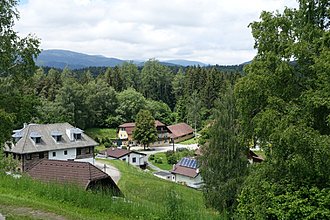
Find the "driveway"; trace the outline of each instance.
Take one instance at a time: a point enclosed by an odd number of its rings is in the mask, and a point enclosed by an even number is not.
[[[121,174],[119,170],[115,167],[108,164],[103,163],[103,161],[99,161],[95,160],[95,164],[94,165],[100,169],[105,172],[113,179],[116,184],[118,184],[119,179],[120,181]]]

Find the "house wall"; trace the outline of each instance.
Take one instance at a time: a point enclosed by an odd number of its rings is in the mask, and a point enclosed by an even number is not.
[[[119,158],[121,160],[125,161],[130,164],[137,166],[140,166],[145,164],[145,156],[143,155],[138,154],[134,153],[130,153],[129,155],[125,155],[125,156]],[[118,158],[109,157],[107,158],[110,159],[116,159]],[[133,162],[133,158],[136,158],[136,162]]]
[[[76,157],[76,148],[71,148],[73,149],[65,149],[49,151],[48,154],[48,158],[51,160],[62,160],[75,159]],[[54,158],[53,153],[54,151],[56,154],[56,155]],[[64,154],[65,151],[67,151],[67,155]]]
[[[121,129],[120,127],[118,134],[118,138],[121,139],[128,139],[128,135],[126,131],[125,130],[121,130]]]
[[[179,183],[183,183],[187,185],[189,185],[197,183],[201,183],[202,181],[201,175],[200,174],[198,175],[194,178],[178,174],[173,174],[172,177],[172,181]]]
[[[41,155],[39,156],[39,151],[38,153],[24,154],[20,155],[16,155],[17,158],[15,159],[19,159],[20,163],[20,170],[25,171],[29,169],[36,163],[42,159],[48,159],[48,153],[46,152],[40,152]],[[41,158],[39,157],[42,155],[45,157]]]
[[[93,151],[94,147],[82,147],[84,148],[79,148],[81,152],[81,154],[79,155],[77,155],[77,148],[65,149],[49,151],[48,154],[48,158],[51,160],[68,160],[70,159],[78,161],[84,161],[89,162],[93,164],[94,160],[93,159]],[[56,154],[56,156],[54,158],[53,153],[54,151]],[[64,154],[65,151],[67,151],[67,155]]]
[[[174,140],[175,144],[176,143],[189,139],[190,139],[194,137],[194,134],[192,133],[190,134],[176,138]]]

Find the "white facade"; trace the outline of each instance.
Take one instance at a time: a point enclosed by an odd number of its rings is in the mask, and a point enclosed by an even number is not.
[[[119,158],[121,160],[125,161],[130,164],[137,166],[141,166],[145,164],[145,155],[139,154],[132,152],[128,154]],[[114,158],[109,156],[108,158],[111,159],[116,159],[118,158]]]
[[[88,162],[92,164],[95,162],[93,157],[88,158],[76,159],[77,155],[76,154],[76,148],[72,148],[70,149],[65,149],[49,151],[48,154],[48,159],[51,160],[73,160],[81,162]]]
[[[122,128],[120,128],[118,133],[118,137],[121,139],[128,139],[128,135],[126,131]]]
[[[177,183],[182,183],[194,188],[199,188],[199,187],[203,181],[202,180],[201,175],[199,174],[195,177],[189,177],[184,175],[178,174],[172,174],[172,181],[176,182]]]
[[[51,160],[61,160],[76,159],[76,148],[72,148],[70,149],[53,150],[52,150],[48,152],[48,158]]]

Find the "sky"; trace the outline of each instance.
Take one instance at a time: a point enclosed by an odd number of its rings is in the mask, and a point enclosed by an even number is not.
[[[18,9],[20,13],[20,19],[16,22],[15,29],[22,36],[29,34],[35,34],[41,41],[41,49],[63,49],[93,55],[100,55],[128,60],[146,60],[154,57],[159,60],[182,59],[198,61],[210,64],[230,65],[243,63],[252,59],[256,53],[249,23],[258,20],[262,11],[282,11],[286,7],[297,7],[297,2],[293,0],[166,0],[58,0],[54,1],[42,0],[21,0]]]

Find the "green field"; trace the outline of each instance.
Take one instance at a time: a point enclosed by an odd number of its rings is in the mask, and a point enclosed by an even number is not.
[[[90,128],[85,130],[85,133],[99,143],[99,145],[95,148],[97,152],[99,152],[106,149],[105,145],[107,144],[109,145],[112,141],[113,140],[117,138],[117,129],[113,128]]]
[[[197,144],[198,142],[198,138],[195,137],[181,142],[178,143],[180,144],[188,145],[191,144]]]
[[[114,199],[108,194],[87,192],[74,186],[62,186],[54,184],[46,184],[34,181],[26,177],[15,179],[10,176],[0,174],[0,212],[9,217],[6,219],[52,219],[48,216],[60,215],[65,219],[219,219],[219,215],[211,210],[207,210],[204,206],[202,194],[201,192],[170,182],[155,177],[150,173],[128,165],[120,161],[111,161],[121,172],[122,176],[119,182],[119,186],[126,198],[120,198]],[[30,213],[40,213],[45,215],[38,216],[34,216]],[[26,208],[34,211],[32,212],[25,212]]]
[[[151,160],[149,156],[149,162],[163,170],[172,170],[173,166],[172,164],[168,164],[167,159],[165,152],[154,153],[154,160]],[[176,152],[175,154],[178,162],[181,158],[188,156],[193,156],[194,154],[194,152],[192,151],[188,151],[188,150],[186,151]],[[161,160],[161,164],[160,162]]]
[[[117,129],[113,128],[90,128],[85,130],[85,133],[94,139],[107,139],[105,138],[112,139],[116,139],[117,137]]]

